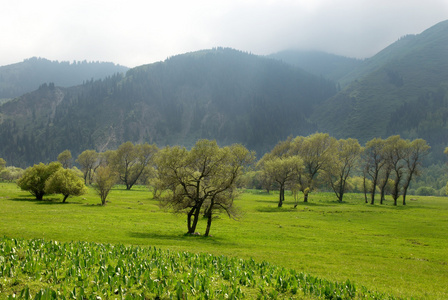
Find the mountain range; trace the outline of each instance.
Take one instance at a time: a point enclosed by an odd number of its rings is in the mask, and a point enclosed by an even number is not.
[[[26,93],[36,90],[41,84],[51,82],[58,86],[64,87],[68,87],[80,84],[84,81],[94,79],[100,79],[112,74],[126,72],[129,68],[108,62],[92,62],[82,61],[66,62],[52,61],[43,58],[33,57],[22,62],[4,66],[0,66],[0,101],[4,101],[21,96]]]
[[[269,150],[279,141],[290,135],[307,135],[318,131],[327,132],[338,138],[357,138],[363,143],[373,138],[399,134],[404,138],[425,138],[432,147],[431,162],[443,160],[443,151],[448,141],[448,55],[448,21],[439,23],[418,35],[405,36],[369,59],[360,60],[314,51],[287,50],[267,56],[259,56],[227,48],[216,48],[173,56],[164,61],[129,69],[113,70],[107,76],[97,80],[82,80],[72,86],[59,83],[53,80],[41,82],[39,88],[0,105],[0,154],[10,165],[25,166],[38,162],[55,160],[58,154],[66,149],[71,150],[74,157],[87,148],[102,151],[115,148],[125,141],[155,143],[160,146],[178,144],[190,147],[200,138],[215,139],[222,145],[238,142],[261,155]],[[4,85],[4,77],[0,67],[0,85]]]

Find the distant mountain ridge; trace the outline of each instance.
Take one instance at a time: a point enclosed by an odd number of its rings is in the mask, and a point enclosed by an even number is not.
[[[361,66],[346,77],[352,83],[335,96],[329,99],[314,113],[313,118],[319,126],[319,130],[327,132],[338,137],[354,137],[364,142],[374,137],[386,137],[393,134],[399,134],[403,137],[413,139],[419,137],[426,139],[440,159],[444,148],[448,143],[448,128],[445,120],[448,116],[448,21],[444,21],[417,35],[407,36],[398,41],[364,62]]]
[[[221,144],[241,143],[261,153],[269,151],[271,146],[289,135],[314,132],[317,127],[308,117],[317,105],[336,93],[335,83],[279,61],[225,48],[218,48],[174,56],[165,61],[137,67],[128,71],[125,76],[115,75],[102,80],[86,82],[80,86],[65,88],[46,85],[35,91],[0,106],[0,144],[5,145],[0,154],[7,161],[17,165],[54,160],[61,151],[69,148],[75,156],[85,149],[107,150],[115,148],[125,141],[156,143],[160,146],[180,144],[190,147],[200,138],[215,139]]]
[[[310,73],[318,76],[322,76],[333,81],[338,82],[357,68],[363,64],[363,60],[346,57],[327,53],[319,51],[289,50],[285,50],[267,56],[298,67]]]
[[[385,137],[396,134],[408,139],[423,138],[432,146],[431,162],[444,160],[443,150],[448,143],[448,21],[439,23],[418,35],[405,36],[373,57],[362,61],[343,58],[329,54],[296,52],[299,58],[294,58],[294,51],[287,60],[276,54],[271,57],[262,57],[227,48],[219,48],[188,53],[171,57],[167,60],[130,69],[124,74],[116,74],[101,80],[86,81],[81,85],[64,88],[51,84],[42,85],[39,89],[0,106],[0,154],[8,163],[22,166],[41,161],[56,160],[57,154],[69,148],[75,156],[87,148],[102,151],[115,148],[125,141],[156,143],[160,146],[177,144],[190,147],[200,138],[215,139],[222,145],[239,142],[261,155],[270,150],[279,141],[290,135],[307,135],[318,131],[327,132],[337,138],[357,138],[362,144],[375,137]],[[327,64],[312,64],[303,57],[313,57],[329,59]],[[299,61],[307,70],[297,66]],[[338,82],[344,82],[339,91]]]
[[[85,81],[93,79],[96,80],[118,73],[125,73],[129,68],[108,62],[89,62],[85,61],[79,62],[64,62],[52,61],[42,58],[32,57],[21,62],[4,66],[0,66],[0,99],[9,99],[17,97],[29,92],[35,91],[41,84],[53,82],[56,86],[67,87],[81,84]]]

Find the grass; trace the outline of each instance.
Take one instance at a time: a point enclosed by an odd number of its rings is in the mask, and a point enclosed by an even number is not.
[[[14,184],[0,183],[0,236],[29,239],[40,238],[65,242],[80,241],[157,247],[165,250],[184,251],[203,253],[263,261],[330,280],[341,282],[349,280],[370,289],[400,297],[426,299],[448,299],[448,231],[448,199],[439,197],[409,197],[407,206],[392,207],[390,198],[384,206],[364,204],[362,195],[348,194],[344,203],[337,203],[334,195],[327,193],[312,193],[308,204],[300,203],[294,210],[292,196],[288,195],[283,208],[277,208],[277,195],[254,191],[247,191],[235,202],[242,212],[237,222],[223,216],[213,221],[210,238],[185,236],[186,228],[186,217],[162,211],[145,187],[137,187],[129,192],[120,187],[112,190],[105,208],[99,205],[100,201],[92,189],[86,196],[69,198],[67,204],[61,204],[62,197],[55,195],[47,197],[42,201],[33,200],[31,195],[18,189]],[[205,221],[199,225],[199,231],[205,230]]]

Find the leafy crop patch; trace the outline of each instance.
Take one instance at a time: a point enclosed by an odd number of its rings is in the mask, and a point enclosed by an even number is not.
[[[107,299],[111,298],[132,299],[237,299],[249,298],[266,299],[280,299],[284,298],[299,299],[305,298],[342,299],[366,298],[373,299],[393,299],[389,296],[370,291],[363,287],[358,287],[348,280],[340,283],[325,280],[292,270],[281,268],[266,262],[257,263],[252,259],[246,260],[206,254],[195,254],[184,252],[163,251],[157,248],[80,242],[62,243],[40,239],[24,240],[1,238],[0,243],[0,292],[10,299]]]

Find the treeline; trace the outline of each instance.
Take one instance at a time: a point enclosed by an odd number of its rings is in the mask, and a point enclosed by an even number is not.
[[[217,141],[199,140],[190,151],[181,146],[159,148],[155,145],[124,143],[116,149],[99,153],[94,150],[86,150],[79,154],[76,161],[80,168],[73,167],[73,158],[70,151],[66,150],[59,154],[56,162],[35,165],[24,170],[6,166],[6,162],[0,158],[0,175],[16,173],[17,185],[22,189],[28,191],[41,201],[46,194],[62,194],[64,203],[68,197],[83,195],[87,190],[85,185],[92,185],[100,197],[102,205],[106,205],[107,197],[114,184],[123,183],[129,191],[136,184],[148,185],[156,198],[160,199],[162,205],[176,212],[184,212],[187,216],[188,233],[194,234],[200,214],[208,218],[206,235],[209,234],[213,216],[223,211],[231,218],[235,213],[233,202],[237,194],[238,188],[255,186],[268,190],[279,189],[279,208],[285,203],[285,190],[291,190],[297,207],[299,194],[303,194],[303,201],[308,203],[310,193],[316,190],[330,190],[334,192],[339,202],[343,202],[344,194],[357,186],[358,192],[364,192],[365,202],[373,204],[378,195],[380,204],[384,203],[386,194],[390,194],[396,206],[400,195],[405,206],[411,181],[423,172],[422,163],[430,148],[425,140],[417,139],[412,141],[393,136],[386,139],[376,138],[369,141],[363,148],[356,139],[336,139],[324,133],[316,133],[306,137],[299,136],[281,141],[255,164],[255,153],[238,144],[219,148]]]
[[[130,142],[120,145],[117,150],[112,150],[101,153],[91,150],[86,150],[78,156],[77,161],[81,168],[81,172],[76,168],[71,168],[72,158],[70,151],[66,150],[58,156],[58,161],[47,164],[40,163],[26,169],[17,181],[18,186],[34,195],[37,200],[42,200],[46,194],[60,194],[64,195],[63,202],[70,196],[79,196],[87,192],[86,184],[90,182],[101,198],[101,204],[105,206],[107,196],[114,185],[119,182],[126,184],[126,189],[130,190],[142,178],[152,186],[154,196],[160,199],[162,205],[171,209],[175,212],[183,212],[187,214],[188,234],[194,234],[201,214],[207,218],[207,227],[205,235],[209,235],[212,220],[217,213],[224,212],[231,218],[235,212],[233,204],[242,175],[248,165],[252,164],[256,155],[241,145],[236,144],[231,146],[219,147],[215,141],[199,140],[191,150],[181,147],[166,147],[160,150],[154,145],[145,144],[135,145]]]
[[[362,181],[362,187],[365,197],[365,201],[374,204],[377,191],[380,195],[381,205],[385,199],[386,192],[390,192],[396,206],[398,198],[402,195],[402,203],[406,206],[406,197],[412,179],[420,173],[422,168],[422,160],[428,155],[430,147],[423,139],[405,140],[396,135],[386,139],[376,138],[366,143],[365,147],[361,147],[356,139],[342,139],[338,140],[324,133],[318,133],[305,137],[290,138],[277,144],[272,151],[263,156],[256,166],[260,169],[259,177],[263,187],[267,189],[274,187],[279,188],[279,207],[283,205],[285,188],[291,189],[297,200],[297,193],[301,192],[304,197],[304,202],[308,202],[308,195],[319,186],[332,190],[341,203],[344,195],[349,190],[350,180],[353,175],[361,175]]]

